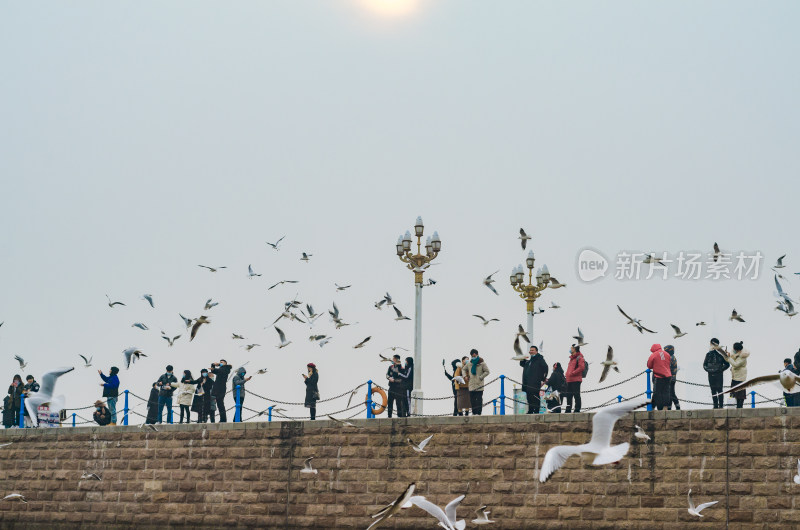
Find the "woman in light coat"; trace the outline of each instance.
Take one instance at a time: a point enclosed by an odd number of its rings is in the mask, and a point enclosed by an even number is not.
[[[465,370],[469,375],[468,387],[473,415],[481,415],[483,403],[483,395],[485,380],[488,376],[490,372],[488,366],[483,359],[479,355],[475,348],[470,351],[471,358],[467,365]]]
[[[456,390],[456,404],[459,415],[468,415],[471,406],[468,382],[469,378],[468,370],[464,368],[469,359],[466,356],[461,359],[461,362],[457,363],[453,379],[453,383]]]
[[[190,407],[191,407],[195,392],[195,386],[196,382],[193,380],[191,372],[189,370],[185,370],[181,382],[177,384],[173,383],[170,385],[177,390],[177,402],[180,407],[180,419],[179,423],[184,423],[184,413],[186,418],[186,423],[191,423],[190,416]]]
[[[733,344],[733,353],[729,355],[726,349],[724,353],[725,360],[731,365],[731,387],[735,386],[747,380],[747,361],[751,352],[743,348],[743,340]],[[731,397],[735,398],[737,403],[736,408],[743,408],[743,404],[746,398],[746,388],[741,390],[731,393]]]

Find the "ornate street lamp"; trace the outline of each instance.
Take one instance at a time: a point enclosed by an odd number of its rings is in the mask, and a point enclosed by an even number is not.
[[[546,289],[550,281],[550,275],[546,265],[536,272],[536,283],[533,283],[533,271],[535,263],[534,252],[530,250],[526,259],[526,266],[528,269],[528,284],[524,284],[524,269],[522,265],[519,265],[512,270],[510,277],[510,283],[513,289],[520,294],[520,298],[526,301],[527,313],[527,335],[533,345],[533,326],[534,302],[541,296],[541,292]]]

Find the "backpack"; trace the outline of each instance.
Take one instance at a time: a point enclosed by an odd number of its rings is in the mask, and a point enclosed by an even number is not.
[[[586,378],[587,375],[589,370],[589,362],[584,359],[584,364],[585,364],[582,375],[582,378]]]

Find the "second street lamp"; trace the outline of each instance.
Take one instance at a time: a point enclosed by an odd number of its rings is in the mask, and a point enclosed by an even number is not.
[[[534,305],[535,301],[540,297],[543,290],[546,289],[550,281],[550,275],[546,265],[536,273],[536,283],[533,283],[533,271],[535,263],[534,253],[531,249],[526,259],[526,265],[528,269],[528,284],[524,284],[524,269],[522,265],[515,267],[512,271],[510,277],[510,283],[513,289],[520,294],[520,298],[526,301],[527,317],[527,335],[532,345],[533,343],[533,327]]]

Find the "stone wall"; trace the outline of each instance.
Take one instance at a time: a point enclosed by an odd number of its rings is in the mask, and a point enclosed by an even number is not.
[[[457,495],[468,493],[458,515],[471,521],[476,507],[487,504],[498,529],[545,528],[683,528],[687,525],[709,528],[800,528],[800,486],[793,483],[800,451],[800,409],[770,409],[639,412],[618,422],[613,442],[631,441],[631,453],[617,466],[591,467],[588,459],[573,458],[545,484],[538,483],[538,470],[546,450],[554,444],[577,444],[589,441],[591,414],[355,420],[359,428],[340,427],[329,421],[162,426],[158,433],[130,427],[5,430],[0,435],[0,443],[14,442],[0,449],[0,493],[22,492],[28,503],[0,501],[0,526],[7,528],[106,527],[155,526],[295,528],[367,528],[372,512],[393,500],[412,480],[418,483],[417,491],[442,506]],[[392,518],[383,528],[434,529],[435,521],[415,507]],[[697,503],[718,500],[719,504],[706,510],[703,520],[688,516],[686,494],[691,487]],[[414,452],[405,440],[419,440],[434,433],[427,455]],[[642,445],[632,437],[635,422],[647,430],[654,442]],[[300,475],[301,462],[311,455],[318,475]],[[96,472],[103,480],[81,480],[83,472]]]

